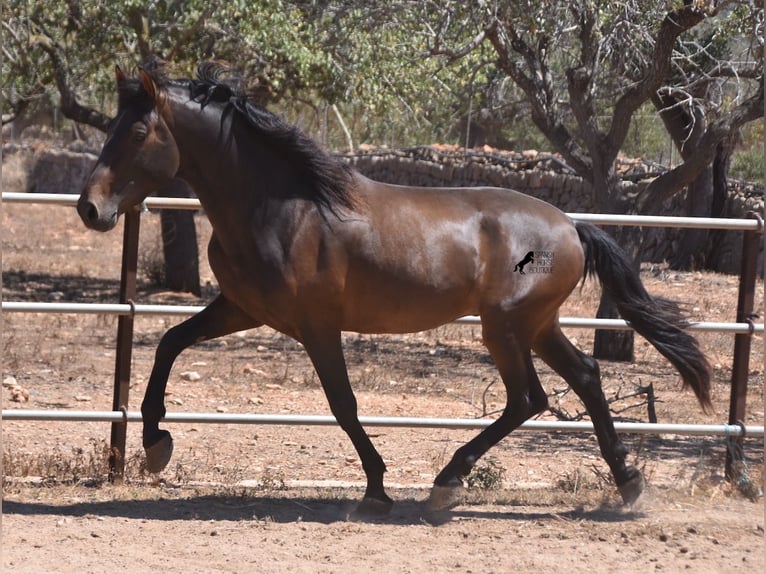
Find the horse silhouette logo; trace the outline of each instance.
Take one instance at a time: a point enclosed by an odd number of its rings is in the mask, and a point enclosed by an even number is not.
[[[525,274],[524,270],[524,266],[530,263],[534,263],[534,251],[529,251],[522,260],[517,263],[514,268],[514,272],[518,270],[519,274]]]

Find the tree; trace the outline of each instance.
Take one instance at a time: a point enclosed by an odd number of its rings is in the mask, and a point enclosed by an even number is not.
[[[648,213],[701,176],[744,124],[763,116],[762,9],[751,2],[687,2],[665,12],[664,3],[615,2],[586,0],[556,3],[529,0],[517,3],[478,3],[472,6],[449,3],[449,7],[430,13],[431,55],[457,61],[490,47],[496,60],[496,66],[524,92],[532,121],[575,173],[592,185],[595,209],[609,213]],[[648,101],[656,101],[669,128],[683,144],[683,162],[645,185],[622,182],[615,170],[615,160],[625,141],[633,115]],[[690,48],[695,41],[683,41],[689,32],[703,26],[716,26],[732,19],[743,19],[738,27],[752,35],[745,74],[716,58],[694,58]],[[597,331],[594,355],[627,360],[632,359],[632,332],[620,335]],[[729,98],[726,91],[719,91],[728,105],[710,106],[710,89],[715,80],[736,76],[740,81],[736,98]],[[620,230],[616,235],[638,263],[639,244],[633,231]],[[605,295],[600,305],[599,317],[615,317],[617,311]],[[674,122],[670,117],[682,110],[692,110],[692,115]],[[688,122],[701,111],[711,112],[704,122]],[[693,73],[679,74],[679,60],[689,68],[694,64]],[[677,99],[684,94],[689,95],[688,101]]]
[[[197,61],[214,58],[247,63],[241,70],[254,81],[247,87],[265,103],[278,101],[287,95],[312,88],[329,97],[338,84],[327,56],[312,43],[315,32],[304,16],[303,4],[268,0],[257,2],[194,1],[182,2],[148,2],[133,0],[123,3],[105,3],[74,0],[43,2],[15,1],[3,3],[2,11],[5,34],[3,70],[3,122],[13,120],[44,94],[56,91],[61,112],[68,119],[106,131],[114,105],[113,68],[117,63],[131,67],[151,60],[156,56],[169,61],[177,75],[191,75]],[[171,210],[161,215],[164,252],[166,258],[165,281],[169,288],[200,293],[196,234],[192,211]],[[185,193],[182,185],[163,192],[172,196]]]
[[[652,95],[652,103],[656,108],[684,162],[693,160],[710,125],[733,107],[732,103],[749,98],[760,81],[762,89],[763,36],[759,29],[762,25],[762,10],[751,3],[741,3],[730,7],[731,15],[716,26],[701,27],[678,40],[675,60],[669,85]],[[720,217],[727,193],[726,180],[732,155],[740,137],[738,128],[734,126],[721,136],[718,142],[709,141],[702,145],[715,148],[712,161],[702,169],[688,186],[685,201],[688,215]],[[685,230],[671,266],[679,269],[704,267],[708,230]]]

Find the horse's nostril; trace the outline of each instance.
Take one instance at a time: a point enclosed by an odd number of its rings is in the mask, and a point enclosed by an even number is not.
[[[93,223],[98,220],[99,216],[99,211],[95,204],[89,201],[79,201],[77,207],[77,211],[83,221],[87,224]]]
[[[97,207],[93,204],[89,203],[87,207],[86,216],[88,221],[92,222],[98,220],[98,211]]]

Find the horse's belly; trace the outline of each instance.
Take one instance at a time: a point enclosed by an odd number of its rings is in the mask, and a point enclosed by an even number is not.
[[[415,294],[411,291],[399,291],[395,293],[385,289],[376,289],[374,293],[346,298],[347,303],[344,307],[343,330],[365,333],[410,333],[431,329],[450,322],[464,315],[477,313],[471,304],[470,294],[461,290],[448,293],[430,292],[426,294]]]

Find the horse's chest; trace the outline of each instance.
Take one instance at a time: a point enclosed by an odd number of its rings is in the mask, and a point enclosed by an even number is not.
[[[285,294],[286,279],[284,273],[273,263],[254,250],[225,250],[215,236],[211,239],[208,249],[209,263],[223,294],[257,319],[270,324],[269,316],[278,304],[277,300]]]

